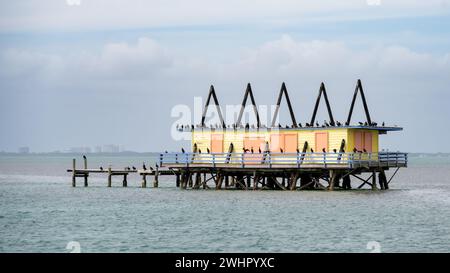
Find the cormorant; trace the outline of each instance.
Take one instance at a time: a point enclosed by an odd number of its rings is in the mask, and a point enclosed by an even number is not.
[[[333,149],[333,152],[336,153],[338,151],[335,149]]]
[[[210,151],[209,148],[207,148],[207,152],[209,155]]]
[[[143,169],[144,171],[147,170],[146,165],[145,167],[145,162],[143,162]]]
[[[314,151],[311,147],[310,152],[313,153],[314,153]]]
[[[155,164],[156,168],[159,168],[159,165],[157,163]]]
[[[300,123],[297,125],[301,128],[302,128],[302,124]]]
[[[316,127],[320,127],[318,122],[316,120]]]
[[[361,125],[362,127],[363,123],[364,122],[358,122],[360,126]]]
[[[328,122],[324,120],[324,125],[327,127],[331,126],[329,125],[331,124],[327,123]]]
[[[136,169],[133,165],[132,168],[134,172]]]
[[[102,171],[103,171],[103,167],[101,165],[99,169]]]
[[[323,153],[326,153],[326,149],[324,147],[322,150]]]
[[[154,170],[150,165],[149,167],[150,171],[153,171]]]
[[[84,155],[83,154],[83,159],[86,160],[86,156]]]
[[[310,124],[309,123],[305,123],[306,128],[307,127],[310,127]]]
[[[165,152],[166,153],[168,153],[167,149]]]
[[[342,125],[338,120],[337,122],[337,126],[341,126]]]
[[[299,149],[297,147],[296,152],[299,153],[300,153]]]
[[[202,153],[200,148],[199,150],[198,148],[198,153],[201,154]]]
[[[280,123],[279,122],[278,126],[280,129],[282,127]]]
[[[185,152],[184,148],[181,148],[182,153],[186,153]]]
[[[383,120],[382,124],[383,128],[385,126],[385,122]]]
[[[281,148],[280,147],[280,152],[283,153],[284,153],[283,149]]]
[[[254,152],[253,147],[251,147],[251,150],[250,150],[253,155]]]
[[[261,153],[261,148],[258,149],[259,153]]]
[[[368,122],[364,122],[364,126],[368,126]]]

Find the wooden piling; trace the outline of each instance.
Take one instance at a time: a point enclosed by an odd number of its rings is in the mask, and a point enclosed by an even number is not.
[[[154,180],[153,187],[156,188],[158,187],[159,183],[159,169],[157,166],[155,172],[154,176]]]
[[[72,187],[76,187],[76,160],[75,157],[72,161]]]
[[[178,172],[176,175],[176,187],[180,187],[180,175]]]
[[[142,174],[142,188],[146,188],[147,187],[147,183],[146,174]]]
[[[372,173],[372,190],[377,190],[376,179],[376,173],[374,170]]]
[[[108,169],[108,187],[111,187],[112,181],[112,173],[111,166],[109,166]]]
[[[124,174],[123,177],[123,187],[127,187],[127,174]]]
[[[84,186],[87,187],[88,187],[88,175],[87,171],[84,175]],[[87,170],[87,160],[86,156],[83,157],[84,163],[84,169]]]

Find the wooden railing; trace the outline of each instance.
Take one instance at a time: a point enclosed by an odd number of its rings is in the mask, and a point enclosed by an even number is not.
[[[293,165],[297,167],[306,166],[320,165],[320,167],[334,166],[347,166],[351,168],[355,167],[368,166],[393,167],[407,167],[407,153],[393,152],[361,153],[276,153],[266,152],[264,153],[171,153],[161,153],[159,157],[160,166],[171,165],[182,165],[191,166],[205,165],[210,167],[223,166],[232,166],[251,167],[262,166],[271,168],[282,167],[285,165]]]

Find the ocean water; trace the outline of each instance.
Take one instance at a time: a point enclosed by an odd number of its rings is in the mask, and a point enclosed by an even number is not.
[[[79,244],[81,252],[371,252],[370,246],[375,244],[380,252],[450,252],[450,158],[411,158],[409,168],[400,170],[390,185],[391,190],[373,192],[369,190],[328,192],[324,191],[249,191],[181,190],[176,187],[173,177],[161,177],[159,188],[140,188],[139,175],[131,175],[127,188],[121,187],[120,177],[113,178],[113,188],[107,188],[106,176],[93,176],[89,178],[90,186],[84,189],[81,178],[76,188],[71,188],[71,178],[66,169],[71,168],[71,155],[0,155],[0,252],[69,252],[67,244]],[[91,156],[88,161],[91,167],[105,166],[121,167],[130,165],[141,166],[143,161],[152,161],[150,155],[133,155],[129,156]],[[357,181],[352,181],[352,186],[358,186]]]

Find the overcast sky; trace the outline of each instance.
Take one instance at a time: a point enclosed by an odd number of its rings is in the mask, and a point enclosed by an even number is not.
[[[177,150],[187,144],[171,139],[171,128],[177,118],[170,115],[176,105],[194,106],[194,96],[206,96],[210,85],[214,84],[220,102],[224,104],[240,104],[247,83],[251,81],[257,104],[274,105],[282,81],[286,82],[298,122],[309,121],[321,81],[325,83],[336,120],[345,120],[357,78],[362,79],[373,120],[404,127],[404,131],[381,136],[381,148],[411,152],[450,152],[449,130],[450,106],[450,0],[413,1],[407,0],[290,1],[246,0],[211,1],[195,0],[122,1],[118,0],[31,0],[12,1],[0,0],[0,150],[15,151],[21,146],[29,146],[33,152],[63,150],[76,146],[96,146],[110,143],[124,145],[127,150],[146,151]],[[357,102],[354,121],[364,120],[361,103]],[[290,122],[285,108],[281,113],[281,124]],[[321,106],[318,120],[326,119],[326,110]]]

